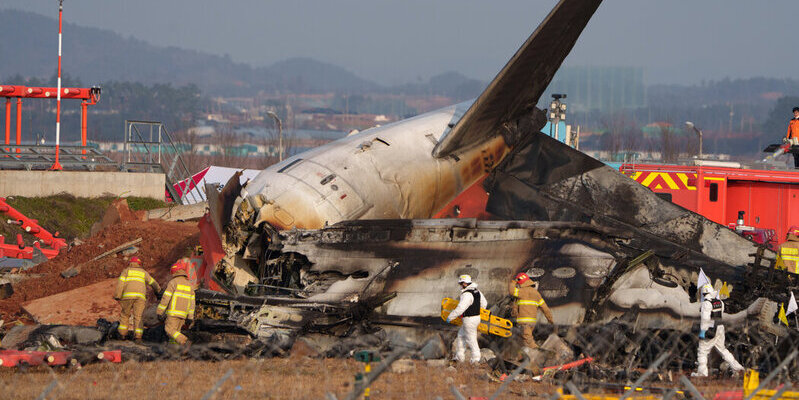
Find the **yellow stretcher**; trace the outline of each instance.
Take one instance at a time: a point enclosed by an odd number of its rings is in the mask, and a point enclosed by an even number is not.
[[[509,337],[512,335],[511,328],[514,326],[510,320],[504,319],[491,314],[489,310],[484,309],[480,309],[481,322],[478,326],[478,332],[486,334],[491,334],[502,337]],[[449,315],[457,306],[460,301],[449,298],[443,298],[441,306],[441,318],[446,321]],[[462,325],[462,318],[456,318],[451,323],[458,326]]]

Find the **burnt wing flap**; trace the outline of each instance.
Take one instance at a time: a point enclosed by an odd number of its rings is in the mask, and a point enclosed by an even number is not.
[[[534,107],[565,58],[570,52],[584,28],[600,4],[602,0],[561,0],[471,106],[466,113],[438,144],[433,151],[435,157],[445,157],[464,149],[478,145],[499,134],[501,123],[514,120]]]

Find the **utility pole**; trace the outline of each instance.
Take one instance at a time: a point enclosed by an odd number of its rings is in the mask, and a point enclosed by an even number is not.
[[[279,140],[278,149],[279,157],[279,161],[283,161],[283,140],[282,127],[282,123],[279,117],[275,113],[271,111],[267,111],[267,115],[272,118],[275,122],[278,128]]]
[[[728,133],[732,133],[732,126],[734,113],[733,108],[734,107],[732,103],[729,103],[730,108],[729,117],[729,122]]]

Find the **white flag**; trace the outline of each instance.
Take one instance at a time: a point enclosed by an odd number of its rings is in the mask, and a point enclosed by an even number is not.
[[[799,309],[799,305],[797,305],[797,302],[793,293],[792,291],[791,293],[791,297],[788,303],[787,309],[786,311],[786,315],[789,315]]]
[[[697,282],[697,289],[701,294],[701,289],[705,284],[710,285],[712,286],[711,282],[704,272],[702,268],[700,268],[700,270]]]

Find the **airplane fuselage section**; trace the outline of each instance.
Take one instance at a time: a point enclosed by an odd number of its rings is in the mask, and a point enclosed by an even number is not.
[[[389,125],[369,129],[292,157],[266,169],[246,186],[246,199],[258,213],[256,225],[265,222],[278,230],[295,228],[314,229],[345,220],[363,219],[416,218],[429,218],[465,189],[487,173],[508,153],[508,147],[501,136],[497,136],[454,157],[436,158],[432,156],[433,148],[465,111],[470,103],[463,103]]]

